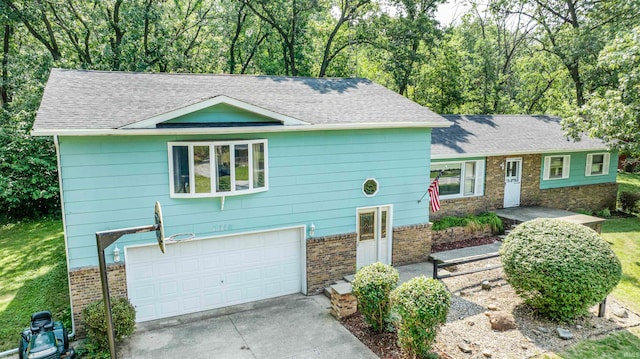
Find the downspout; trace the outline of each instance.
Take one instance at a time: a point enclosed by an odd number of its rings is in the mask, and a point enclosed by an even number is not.
[[[68,335],[72,339],[75,335],[75,322],[73,312],[73,306],[71,290],[71,284],[69,272],[70,267],[69,256],[69,250],[67,234],[66,217],[62,175],[61,168],[61,159],[59,139],[57,135],[53,135],[56,152],[59,187],[60,200],[61,204],[61,209],[65,247],[67,266],[67,277],[69,292],[69,300],[71,319],[71,330]]]

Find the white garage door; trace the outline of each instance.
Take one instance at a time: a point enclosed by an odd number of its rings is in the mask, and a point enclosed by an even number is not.
[[[157,245],[137,247],[126,248],[126,266],[128,295],[137,312],[137,321],[139,322],[185,314],[301,292],[303,275],[302,246],[302,228],[288,229],[200,240],[195,240],[167,245],[166,254],[162,254]]]

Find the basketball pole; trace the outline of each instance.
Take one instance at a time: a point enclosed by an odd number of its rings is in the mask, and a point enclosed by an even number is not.
[[[107,333],[109,344],[111,359],[117,359],[115,347],[115,341],[114,328],[110,300],[105,254],[105,249],[115,242],[121,237],[125,235],[138,233],[149,232],[158,230],[161,224],[156,224],[152,225],[127,228],[112,230],[96,232],[96,239],[98,251],[98,256],[103,298],[105,306],[105,315],[107,323]]]

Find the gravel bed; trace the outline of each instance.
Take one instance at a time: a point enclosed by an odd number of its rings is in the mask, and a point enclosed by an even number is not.
[[[452,293],[452,303],[446,324],[442,327],[435,344],[437,351],[446,353],[450,358],[527,358],[550,352],[558,352],[571,345],[588,338],[597,338],[613,331],[640,325],[640,316],[627,308],[610,296],[607,300],[606,314],[604,318],[597,317],[598,305],[591,309],[591,315],[578,320],[574,323],[560,324],[535,316],[505,280],[502,269],[494,269],[473,274],[447,278],[442,280]],[[490,319],[487,315],[497,312],[505,312],[513,315],[517,328],[502,332],[491,329]],[[500,258],[458,266],[457,270],[462,271],[500,263]],[[569,330],[574,339],[561,339],[556,331],[558,327]],[[489,290],[482,289],[481,283],[486,280],[492,285]]]

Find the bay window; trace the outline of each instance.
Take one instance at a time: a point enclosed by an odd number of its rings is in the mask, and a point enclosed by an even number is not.
[[[260,192],[268,190],[267,179],[267,140],[244,140],[242,141],[172,142],[168,143],[169,149],[170,190],[171,197],[215,197]]]

